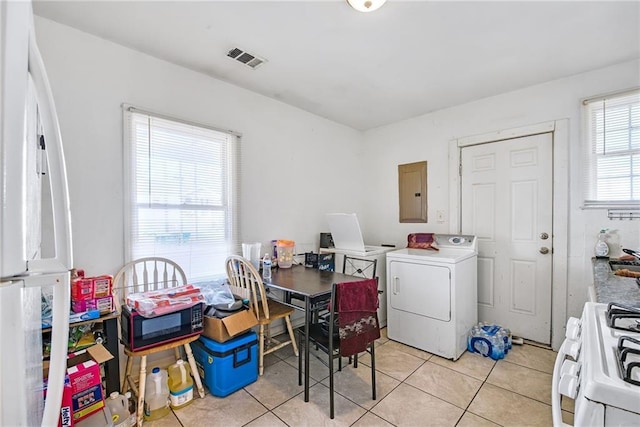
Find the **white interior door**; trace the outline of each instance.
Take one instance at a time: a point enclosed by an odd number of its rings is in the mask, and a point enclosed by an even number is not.
[[[553,210],[552,189],[552,149],[553,142],[551,133],[536,135],[477,145],[461,148],[461,231],[465,234],[475,234],[478,239],[478,319],[510,328],[515,335],[546,344],[551,343],[552,273],[552,214]]]

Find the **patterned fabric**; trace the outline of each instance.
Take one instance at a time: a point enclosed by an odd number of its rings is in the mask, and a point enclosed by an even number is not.
[[[377,315],[377,309],[379,305],[376,279],[367,279],[359,281],[337,284],[337,304],[340,344],[340,352],[342,356],[350,356],[365,351],[368,344],[381,337]]]
[[[434,247],[435,241],[434,243],[433,233],[413,233],[408,235],[407,241],[408,241],[407,247],[409,248],[426,249],[439,250],[435,245]]]
[[[372,328],[378,327],[378,324],[376,316],[368,316],[350,324],[344,325],[344,327],[339,327],[339,336],[341,340],[344,340],[357,335],[362,334],[368,331]]]

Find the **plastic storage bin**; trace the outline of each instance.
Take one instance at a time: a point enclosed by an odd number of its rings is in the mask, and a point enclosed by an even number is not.
[[[224,397],[257,380],[258,376],[258,340],[255,332],[249,332],[234,339],[221,343],[202,336],[192,343],[192,350],[201,376],[212,395],[220,397]]]

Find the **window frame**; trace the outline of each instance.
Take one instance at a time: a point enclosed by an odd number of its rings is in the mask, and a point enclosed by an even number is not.
[[[597,175],[598,171],[596,162],[598,158],[611,158],[615,156],[629,156],[640,155],[640,148],[636,149],[621,150],[610,153],[599,154],[595,152],[596,143],[594,141],[595,137],[592,131],[592,110],[594,104],[609,100],[613,100],[629,96],[640,96],[640,87],[628,89],[585,99],[581,101],[582,127],[582,149],[584,150],[583,175],[583,209],[640,209],[640,199],[620,200],[599,198],[595,195],[597,184]],[[631,181],[635,175],[632,169],[629,176],[629,185],[631,185]],[[635,127],[630,122],[629,127],[629,132]]]
[[[134,217],[134,206],[136,199],[134,179],[136,168],[133,152],[135,142],[132,136],[132,114],[139,114],[184,125],[192,126],[207,130],[224,133],[234,138],[230,143],[226,159],[228,170],[226,177],[228,181],[225,191],[229,193],[224,199],[227,212],[225,219],[225,230],[224,230],[226,250],[225,256],[238,253],[240,246],[240,225],[239,221],[240,179],[241,162],[240,158],[241,134],[235,131],[220,128],[155,112],[147,109],[139,108],[129,104],[122,104],[123,124],[123,172],[124,180],[123,184],[124,208],[124,263],[129,262],[142,256],[157,256],[153,253],[134,256],[135,234],[138,226]],[[224,272],[224,263],[220,262],[219,272],[207,277],[204,281],[214,281],[227,276]],[[178,262],[187,274],[188,280],[192,283],[190,267]],[[212,207],[212,212],[221,209]],[[194,283],[203,281],[196,279]],[[185,208],[193,207],[186,204]]]

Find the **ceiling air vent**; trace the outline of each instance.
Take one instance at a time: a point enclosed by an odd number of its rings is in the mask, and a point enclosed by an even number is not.
[[[253,69],[254,69],[267,60],[257,57],[243,50],[236,47],[228,51],[227,56]]]

